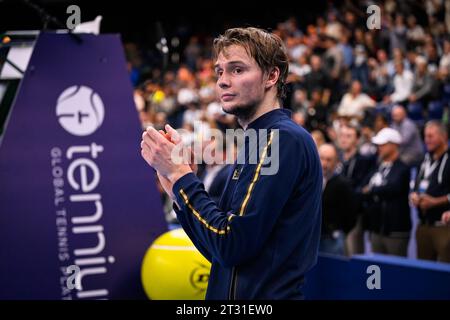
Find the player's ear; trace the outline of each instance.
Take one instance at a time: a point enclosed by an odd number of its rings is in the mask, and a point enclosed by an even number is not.
[[[274,67],[271,71],[268,72],[267,76],[266,85],[266,89],[268,89],[276,84],[279,78],[280,74],[280,70],[278,67]]]

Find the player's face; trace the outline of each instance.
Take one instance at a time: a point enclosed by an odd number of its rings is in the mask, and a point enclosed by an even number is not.
[[[264,73],[253,58],[248,55],[245,49],[241,46],[235,45],[231,45],[219,54],[215,67],[216,74],[218,78],[216,84],[216,93],[222,105],[223,110],[228,113],[233,114],[239,117],[250,118],[255,112],[258,106],[262,101],[265,94],[264,78]]]

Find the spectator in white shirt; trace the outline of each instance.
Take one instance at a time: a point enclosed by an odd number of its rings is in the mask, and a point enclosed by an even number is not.
[[[411,41],[415,42],[419,42],[423,41],[425,37],[425,33],[422,27],[423,26],[418,25],[416,17],[413,15],[409,15],[407,19],[408,30],[407,31],[406,35],[408,40]]]
[[[414,76],[412,72],[408,70],[405,70],[404,66],[402,61],[397,61],[395,64],[396,73],[393,80],[394,86],[394,92],[390,95],[385,97],[384,102],[387,103],[402,103],[407,100],[411,93],[414,82]]]
[[[304,76],[305,76],[312,71],[311,66],[308,64],[306,55],[302,55],[298,57],[297,62],[291,63],[289,65],[289,71],[297,77],[302,81]],[[299,79],[294,79],[297,80]]]
[[[362,85],[358,80],[354,80],[351,85],[350,91],[344,95],[338,108],[338,115],[342,116],[362,118],[364,115],[364,110],[375,106],[375,101],[371,97],[366,94],[362,92]]]

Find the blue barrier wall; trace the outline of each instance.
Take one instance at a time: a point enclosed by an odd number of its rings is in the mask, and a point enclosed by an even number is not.
[[[450,264],[431,262],[384,255],[357,255],[349,259],[320,254],[318,264],[308,273],[304,289],[306,300],[331,299],[368,299],[372,300],[389,299],[440,299],[450,300]],[[367,268],[371,265],[377,265],[380,269],[380,279],[381,289],[368,289],[367,280],[373,273],[367,273]]]

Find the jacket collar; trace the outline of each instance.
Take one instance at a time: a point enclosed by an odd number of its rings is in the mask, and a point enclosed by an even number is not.
[[[254,129],[258,129],[267,128],[272,124],[283,118],[291,118],[291,114],[292,112],[290,110],[281,108],[277,108],[266,113],[249,123],[246,130],[250,128]]]

